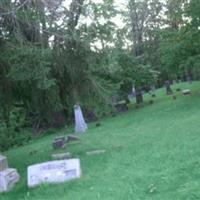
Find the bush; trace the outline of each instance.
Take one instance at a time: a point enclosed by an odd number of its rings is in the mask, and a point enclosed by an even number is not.
[[[2,120],[4,119],[0,119],[0,151],[4,151],[14,146],[20,146],[27,142],[31,139],[31,134],[27,131],[25,131],[22,127],[26,126],[27,120],[26,122],[25,115],[25,114],[21,108],[15,108],[10,112],[9,119],[9,126]]]

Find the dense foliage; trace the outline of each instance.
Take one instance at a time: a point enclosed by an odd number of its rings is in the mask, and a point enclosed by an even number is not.
[[[129,0],[126,5],[116,6],[115,0],[103,0],[98,2],[91,0],[73,0],[69,1],[61,0],[0,0],[0,7],[0,133],[1,149],[14,145],[19,137],[19,141],[27,140],[28,136],[21,130],[28,126],[36,134],[49,127],[59,127],[73,120],[73,107],[74,103],[80,103],[84,110],[86,116],[96,115],[98,117],[113,112],[114,107],[111,98],[114,94],[127,101],[127,96],[135,86],[136,92],[136,102],[141,104],[143,91],[153,86],[162,87],[165,81],[198,79],[200,75],[199,65],[200,61],[200,50],[199,46],[200,40],[200,2],[196,0]]]

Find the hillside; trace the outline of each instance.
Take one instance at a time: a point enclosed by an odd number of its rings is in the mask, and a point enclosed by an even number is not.
[[[135,199],[148,200],[171,200],[200,199],[200,131],[199,127],[200,117],[200,82],[195,82],[191,84],[186,83],[173,86],[175,92],[176,88],[191,88],[193,94],[185,97],[180,92],[176,92],[177,99],[173,101],[172,96],[166,96],[164,88],[156,91],[156,97],[152,105],[145,105],[141,108],[137,110],[133,104],[128,112],[119,115],[115,117],[106,118],[101,121],[101,126],[97,127],[93,124],[89,124],[89,129],[87,133],[81,136],[81,142],[73,143],[68,146],[68,151],[71,152],[74,158],[81,158],[82,175],[81,179],[63,184],[57,185],[45,185],[32,189],[28,189],[26,185],[26,170],[29,165],[50,160],[51,155],[53,152],[51,144],[53,138],[57,135],[67,134],[72,132],[72,130],[57,130],[55,133],[32,142],[23,147],[16,148],[4,153],[8,158],[10,166],[18,169],[21,176],[21,180],[11,192],[0,195],[1,200],[60,200],[94,200],[98,199],[107,200],[131,200]],[[94,149],[106,149],[105,154],[90,156],[86,155],[86,151]],[[146,95],[146,102],[148,102],[150,97]]]

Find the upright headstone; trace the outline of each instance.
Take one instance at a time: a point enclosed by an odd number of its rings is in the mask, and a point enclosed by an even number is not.
[[[150,92],[151,90],[152,95],[155,94],[156,88],[153,84],[150,89],[151,89]]]
[[[7,159],[5,156],[0,155],[0,172],[3,171],[8,168],[8,164]]]
[[[67,136],[67,142],[75,141],[79,141],[80,139],[80,138],[74,135],[71,134]]]
[[[68,152],[66,153],[62,153],[52,154],[51,156],[53,160],[60,160],[67,159],[71,158],[71,154]]]
[[[75,105],[74,107],[75,119],[75,132],[80,133],[84,133],[87,129],[87,124],[86,124],[83,116],[82,111],[79,105]]]
[[[70,160],[50,161],[51,162],[42,163],[34,165],[28,167],[28,187],[34,187],[41,184],[47,183],[52,184],[61,183],[75,179],[80,178],[81,174],[80,161],[79,159],[70,159]]]
[[[165,81],[166,93],[168,95],[169,95],[173,94],[173,90],[172,92],[170,81]]]
[[[54,140],[52,144],[53,148],[56,149],[62,148],[66,147],[65,142],[64,140],[60,139],[56,140]]]
[[[106,152],[106,150],[105,149],[101,149],[99,150],[87,151],[86,154],[89,155],[93,155],[102,154]]]
[[[7,159],[5,156],[0,155],[0,192],[6,192],[11,190],[15,184],[19,181],[20,177],[16,169],[8,168],[8,164]]]
[[[132,86],[132,96],[135,97],[136,95],[136,90],[134,86]]]

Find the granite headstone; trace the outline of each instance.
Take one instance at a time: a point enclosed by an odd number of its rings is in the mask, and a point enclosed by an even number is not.
[[[60,183],[68,181],[75,179],[80,178],[81,174],[80,161],[79,159],[68,159],[70,160],[51,161],[34,165],[28,167],[28,187],[34,187],[38,185],[46,183],[53,184]]]
[[[75,105],[74,107],[75,123],[75,132],[78,133],[84,133],[87,129],[88,128],[83,116],[82,111],[79,105]]]

